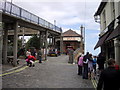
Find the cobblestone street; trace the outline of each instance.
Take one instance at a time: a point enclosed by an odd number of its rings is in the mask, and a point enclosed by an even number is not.
[[[91,80],[86,80],[82,79],[82,76],[78,76],[77,73],[77,65],[68,64],[68,56],[62,55],[63,56],[53,57],[48,57],[48,60],[40,64],[39,62],[35,63],[35,67],[29,67],[19,72],[4,76],[2,78],[3,81],[2,82],[3,88],[93,88],[93,86]]]

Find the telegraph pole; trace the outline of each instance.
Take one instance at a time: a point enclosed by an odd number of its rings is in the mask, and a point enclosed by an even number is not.
[[[81,25],[80,29],[82,38],[81,39],[81,45],[80,43],[81,52],[83,53],[85,49],[85,27],[84,27]]]

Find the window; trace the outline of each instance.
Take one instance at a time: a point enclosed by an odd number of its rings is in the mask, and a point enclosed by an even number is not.
[[[111,12],[112,20],[116,19],[115,18],[115,3],[113,2],[111,2]]]
[[[120,0],[118,3],[118,17],[120,14]]]
[[[106,18],[105,9],[103,12],[103,29],[107,28],[106,27]]]

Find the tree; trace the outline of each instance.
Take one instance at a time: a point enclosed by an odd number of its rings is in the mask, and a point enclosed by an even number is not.
[[[37,35],[33,35],[28,41],[26,45],[26,47],[27,49],[31,47],[35,47],[37,49],[41,48],[40,47],[40,42],[38,41],[40,41],[38,36]]]

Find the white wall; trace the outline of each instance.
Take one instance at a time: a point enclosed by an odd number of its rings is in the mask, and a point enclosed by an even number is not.
[[[103,31],[107,30],[106,29],[109,25],[114,19],[112,9],[112,2],[107,2],[106,6],[105,7],[101,13],[100,16],[101,21],[100,19],[101,22],[99,23],[101,23],[100,28],[101,28],[100,32],[102,35]],[[120,0],[119,2],[115,2],[115,6],[114,4],[115,8],[115,20],[120,14]],[[105,9],[106,19],[106,27],[104,27],[104,22],[103,13]],[[115,22],[115,26],[114,29],[117,25],[117,19]],[[110,1],[112,0],[108,0]]]

